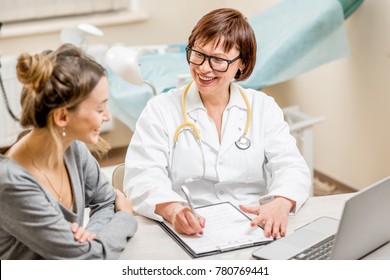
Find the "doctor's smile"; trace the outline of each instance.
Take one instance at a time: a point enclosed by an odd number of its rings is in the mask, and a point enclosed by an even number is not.
[[[212,77],[208,78],[201,75],[198,75],[201,80],[204,81],[210,81],[214,79],[216,78],[210,78]]]

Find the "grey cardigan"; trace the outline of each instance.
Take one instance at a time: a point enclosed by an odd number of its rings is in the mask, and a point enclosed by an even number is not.
[[[114,212],[115,191],[101,171],[98,164],[84,143],[76,141],[65,151],[65,162],[69,173],[74,195],[73,212],[65,208],[56,200],[52,194],[39,184],[29,172],[12,159],[0,155],[0,259],[117,259],[125,247],[128,240],[135,232],[137,228],[137,222],[133,215],[126,212]],[[90,218],[86,229],[98,235],[95,240],[82,243],[74,240],[74,236],[70,229],[71,221],[83,225],[85,207],[90,207]]]

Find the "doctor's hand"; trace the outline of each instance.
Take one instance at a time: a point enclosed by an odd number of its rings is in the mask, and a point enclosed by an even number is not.
[[[164,203],[156,205],[155,213],[160,215],[166,220],[170,222],[175,230],[179,233],[189,235],[199,234],[201,235],[203,234],[203,230],[205,226],[205,220],[202,216],[195,217],[189,208],[177,202],[167,202],[169,203]]]
[[[285,236],[287,227],[288,217],[289,212],[295,207],[295,202],[291,200],[284,197],[276,197],[275,199],[268,203],[259,206],[251,207],[240,205],[240,209],[244,212],[257,215],[257,217],[253,218],[251,222],[251,226],[256,226],[260,225],[264,229],[264,233],[266,237],[271,237],[276,238]]]

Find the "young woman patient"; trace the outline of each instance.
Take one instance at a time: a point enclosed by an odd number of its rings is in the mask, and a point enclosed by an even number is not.
[[[71,45],[63,45],[59,49],[32,55],[26,53],[19,56],[17,63],[17,76],[23,87],[21,98],[22,111],[20,124],[29,130],[0,158],[0,259],[116,259],[124,248],[128,240],[136,232],[137,224],[132,214],[132,206],[123,193],[115,190],[101,171],[99,165],[91,153],[90,149],[101,155],[106,152],[108,146],[99,136],[101,125],[111,118],[107,103],[109,94],[108,83],[103,67],[87,56],[79,49]],[[83,227],[84,211],[85,207],[90,207],[90,215],[88,225]]]

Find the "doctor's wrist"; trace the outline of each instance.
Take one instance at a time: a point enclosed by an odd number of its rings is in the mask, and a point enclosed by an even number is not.
[[[284,206],[285,206],[287,210],[288,208],[288,212],[289,212],[293,211],[294,207],[295,209],[296,203],[295,201],[283,196],[275,196],[275,199],[277,199],[281,202],[282,202]]]
[[[172,223],[172,221],[178,212],[180,212],[184,207],[181,203],[174,201],[173,202],[169,202],[158,204],[157,204],[155,209],[155,213],[161,216],[166,220]]]

